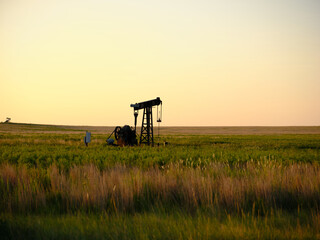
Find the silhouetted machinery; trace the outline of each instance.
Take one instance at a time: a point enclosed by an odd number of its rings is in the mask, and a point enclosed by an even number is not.
[[[150,144],[154,145],[153,124],[152,107],[157,106],[157,121],[159,124],[162,120],[162,102],[159,97],[158,98],[151,100],[143,102],[133,104],[129,105],[134,108],[135,126],[135,130],[136,132],[136,128],[138,113],[138,111],[142,109],[144,110],[142,120],[141,132],[140,137],[140,144],[146,144],[150,145]],[[160,109],[159,107],[160,104]]]
[[[120,146],[125,146],[130,145],[128,146],[133,146],[138,144],[136,135],[136,131],[129,126],[128,125],[122,126],[124,127],[117,126],[110,135],[107,140],[106,140],[109,145]],[[117,140],[117,144],[114,144],[114,139],[111,139],[112,134],[114,134],[115,141],[116,140]]]
[[[139,144],[144,144],[148,144],[146,145],[154,144],[153,123],[152,108],[157,105],[157,121],[159,125],[162,120],[162,102],[158,96],[158,98],[151,100],[143,102],[132,104],[129,106],[134,108],[134,125],[135,123],[134,129],[128,125],[122,126],[124,127],[117,126],[111,134],[107,140],[108,144],[115,145],[112,138],[111,140],[110,138],[113,133],[117,141],[117,145],[121,146],[125,146],[127,145],[132,146],[138,144],[137,140],[136,129],[138,113],[139,110],[143,109],[143,113],[141,131]]]
[[[119,126],[115,128],[115,132],[114,133],[116,141],[117,139],[117,144],[121,146],[128,145],[132,146],[137,144],[136,132],[130,126],[126,125],[121,128]]]

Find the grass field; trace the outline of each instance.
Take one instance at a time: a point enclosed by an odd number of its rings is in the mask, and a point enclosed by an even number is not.
[[[7,239],[157,239],[320,239],[320,127],[242,127],[163,128],[160,141],[170,142],[167,146],[151,147],[114,147],[106,145],[105,141],[112,127],[78,127],[22,124],[0,124],[0,239]],[[86,128],[93,132],[92,141],[87,148],[83,145],[83,139]]]

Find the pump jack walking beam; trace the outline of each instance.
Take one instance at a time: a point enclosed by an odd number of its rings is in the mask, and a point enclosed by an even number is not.
[[[153,133],[153,126],[152,107],[155,106],[162,105],[162,102],[158,96],[158,98],[151,100],[134,104],[129,105],[134,108],[135,125],[135,129],[136,131],[137,118],[138,114],[138,110],[143,109],[144,111],[142,121],[141,131],[140,138],[140,144],[145,144],[150,145],[151,142],[152,146],[154,144]],[[162,121],[160,120],[162,119],[158,120],[156,121]]]

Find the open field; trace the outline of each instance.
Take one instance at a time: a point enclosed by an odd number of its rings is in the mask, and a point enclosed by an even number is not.
[[[86,127],[15,124],[0,124],[0,238],[43,239],[47,238],[88,239],[285,239],[320,239],[320,140],[319,127],[243,127],[163,128],[160,142],[167,141],[170,145],[157,147],[117,147],[107,146],[105,141],[112,128]],[[85,129],[93,132],[92,141],[87,148],[83,145]]]
[[[160,126],[160,130],[161,134],[168,135],[264,135],[287,134],[320,134],[320,126],[293,126],[287,127],[283,126],[275,127],[262,127],[258,126],[254,127],[232,127],[228,126],[214,127],[174,127]],[[98,134],[110,134],[114,130],[115,126],[78,126],[56,125],[23,124],[19,123],[11,123],[9,124],[0,124],[0,133],[10,132],[29,133],[27,132],[38,133],[65,133],[74,134],[81,133],[86,130]],[[154,127],[155,135],[158,130],[156,124]],[[137,131],[139,133],[139,126]]]

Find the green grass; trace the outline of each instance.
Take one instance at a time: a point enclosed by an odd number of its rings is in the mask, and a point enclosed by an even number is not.
[[[0,137],[0,239],[175,239],[320,239],[320,135],[261,135],[213,136],[174,135],[162,136],[161,141],[167,140],[170,145],[157,147],[114,147],[106,145],[106,135],[94,134],[88,148],[83,145],[83,134],[71,133],[13,133],[1,132]]]
[[[94,215],[86,215],[82,214],[55,216],[32,215],[20,216],[4,215],[0,216],[0,238],[5,239],[110,239],[215,239],[315,239],[319,238],[319,216],[313,218],[318,218],[315,220],[300,221],[307,218],[301,218],[297,213],[288,215],[287,213],[278,212],[266,217],[259,217],[249,214],[238,216],[220,213],[212,215],[203,212],[192,215],[187,215],[180,211],[176,211],[170,214],[156,213],[158,212],[129,215],[110,215],[106,214]]]
[[[60,168],[64,169],[74,165],[80,165],[93,163],[101,169],[118,164],[123,164],[145,168],[164,165],[182,160],[188,165],[196,166],[206,164],[213,161],[234,163],[235,162],[240,162],[268,160],[275,160],[284,164],[292,162],[307,162],[311,163],[320,161],[320,135],[306,135],[252,136],[168,136],[164,137],[170,144],[165,147],[128,147],[122,148],[107,146],[105,142],[106,135],[93,135],[93,141],[88,148],[84,147],[82,135],[74,134],[1,134],[0,135],[0,163],[23,164],[45,168],[55,163]]]

